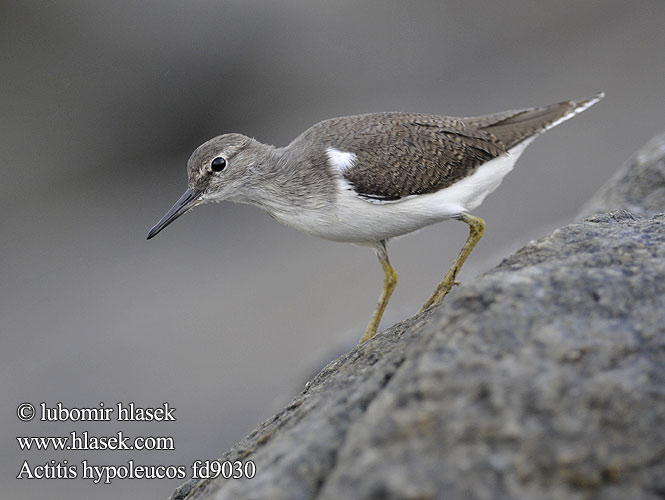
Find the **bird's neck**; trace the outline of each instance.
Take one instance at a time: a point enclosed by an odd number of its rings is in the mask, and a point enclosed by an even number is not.
[[[327,192],[329,185],[326,178],[328,172],[314,167],[310,159],[290,147],[276,148],[272,146],[262,145],[261,150],[261,168],[256,173],[260,181],[256,183],[250,197],[251,203],[263,209],[276,218],[281,219],[284,213],[315,208],[320,209],[322,204],[330,199],[333,195]]]
[[[288,162],[285,152],[285,148],[278,148],[255,141],[253,147],[256,158],[254,166],[250,167],[247,172],[248,175],[243,186],[242,192],[238,193],[238,198],[230,200],[252,204],[269,211],[272,205],[288,195],[288,189],[285,189],[283,172]]]

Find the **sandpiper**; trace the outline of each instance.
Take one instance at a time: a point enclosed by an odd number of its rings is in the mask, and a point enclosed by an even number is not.
[[[432,295],[422,307],[421,311],[441,302],[454,285],[457,273],[484,232],[485,221],[469,213],[478,207],[487,195],[496,189],[527,146],[540,134],[585,110],[604,97],[600,93],[590,98],[557,103],[547,106],[509,111],[483,116],[460,118],[400,112],[375,113],[329,119],[312,126],[285,147],[277,148],[236,133],[218,136],[199,146],[187,161],[188,189],[173,206],[148,233],[149,240],[178,217],[200,203],[229,201],[256,205],[284,224],[325,239],[368,246],[376,252],[385,273],[383,291],[361,343],[375,335],[385,308],[397,282],[397,275],[389,260],[386,245],[389,239],[447,219],[457,219],[469,225],[470,233],[458,256]]]

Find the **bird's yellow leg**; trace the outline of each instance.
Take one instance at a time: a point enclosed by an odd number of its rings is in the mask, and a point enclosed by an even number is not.
[[[483,235],[485,228],[485,223],[483,219],[463,212],[459,217],[460,220],[468,224],[470,229],[469,235],[458,256],[431,297],[425,303],[421,308],[419,312],[421,312],[436,304],[440,303],[452,288],[454,285],[459,284],[455,280],[457,275],[473,248]]]
[[[397,284],[397,275],[388,258],[385,241],[382,241],[376,251],[384,272],[384,286],[376,308],[373,314],[370,322],[360,342],[361,344],[372,338],[376,333],[386,306]]]

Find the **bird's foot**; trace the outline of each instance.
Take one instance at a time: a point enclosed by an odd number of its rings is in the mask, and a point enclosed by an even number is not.
[[[378,326],[378,324],[373,321],[368,325],[368,326],[360,342],[361,344],[367,341],[376,335]]]
[[[445,297],[450,291],[453,287],[462,284],[459,282],[454,280],[448,280],[444,279],[437,287],[437,288],[433,294],[423,305],[418,312],[422,312],[437,304],[441,303]]]

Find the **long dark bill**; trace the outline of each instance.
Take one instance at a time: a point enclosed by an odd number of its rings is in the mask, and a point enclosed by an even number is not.
[[[159,221],[155,226],[151,228],[147,236],[148,241],[177,218],[195,206],[198,202],[202,191],[196,190],[190,188],[185,192],[164,216]]]

